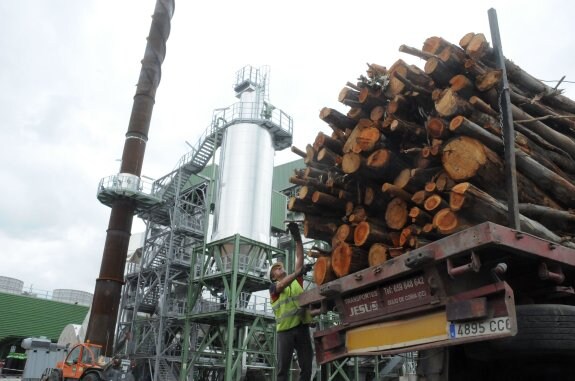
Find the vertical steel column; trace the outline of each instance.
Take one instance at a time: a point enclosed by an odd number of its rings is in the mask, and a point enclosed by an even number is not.
[[[128,246],[136,203],[133,199],[118,197],[112,206],[99,276],[96,282],[91,314],[87,329],[86,340],[103,346],[104,355],[113,356],[114,335],[122,287],[124,283],[124,271]],[[174,0],[157,0],[151,25],[131,114],[123,151],[120,173],[140,176],[157,88],[161,78],[161,65],[165,57],[166,43],[171,27],[170,21],[174,11]]]
[[[510,92],[505,63],[505,58],[502,51],[502,47],[497,18],[496,10],[492,7],[488,12],[491,35],[497,66],[502,72],[502,78],[501,85],[499,90],[500,94],[499,98],[500,102],[500,116],[503,126],[503,136],[505,148],[504,159],[505,157],[505,168],[506,184],[508,199],[508,212],[509,226],[518,230],[520,229],[518,206],[518,195],[516,175],[515,142],[514,129],[510,97]]]
[[[229,292],[228,301],[230,301],[229,306],[229,315],[226,333],[226,344],[225,367],[225,375],[224,377],[225,381],[234,381],[234,376],[233,367],[235,356],[239,355],[239,353],[235,353],[234,343],[235,331],[235,320],[237,297],[237,289],[238,283],[237,279],[239,270],[240,236],[239,233],[234,236],[234,247],[232,261],[232,274]]]

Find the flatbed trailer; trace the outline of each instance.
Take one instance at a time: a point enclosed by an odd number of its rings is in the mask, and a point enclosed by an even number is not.
[[[485,222],[428,244],[420,248],[391,259],[380,265],[371,267],[321,285],[302,294],[299,300],[301,305],[321,312],[334,311],[339,315],[338,323],[328,328],[316,330],[314,334],[316,357],[320,364],[351,356],[382,355],[450,348],[457,345],[481,356],[512,357],[519,353],[551,354],[561,357],[575,355],[575,318],[575,293],[572,287],[575,273],[575,250],[531,235],[489,222]],[[534,322],[527,316],[535,310],[537,316]],[[522,348],[530,345],[534,348],[523,352]],[[539,336],[551,339],[538,342]],[[445,362],[444,355],[438,362]],[[430,368],[442,367],[436,364]]]

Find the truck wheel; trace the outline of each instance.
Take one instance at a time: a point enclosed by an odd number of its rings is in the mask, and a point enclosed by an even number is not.
[[[85,375],[84,375],[81,380],[84,381],[102,381],[97,373],[89,373]]]
[[[522,305],[516,307],[518,330],[517,336],[502,339],[470,344],[466,345],[466,352],[470,357],[483,358],[512,358],[534,356],[575,356],[575,306],[561,305]]]

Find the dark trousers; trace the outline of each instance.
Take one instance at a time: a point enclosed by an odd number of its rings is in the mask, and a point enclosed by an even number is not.
[[[308,325],[300,325],[291,329],[277,333],[278,361],[278,372],[277,381],[283,381],[288,380],[293,356],[294,348],[297,354],[297,359],[300,369],[300,374],[299,381],[310,381],[311,379],[313,356],[314,356],[309,327]]]

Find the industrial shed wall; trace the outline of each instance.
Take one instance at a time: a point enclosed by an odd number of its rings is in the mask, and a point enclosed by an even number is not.
[[[19,337],[23,338],[44,336],[53,341],[57,341],[64,327],[69,324],[82,324],[89,308],[84,306],[66,303],[26,296],[4,293],[0,292],[0,342],[10,338],[14,338]]]

